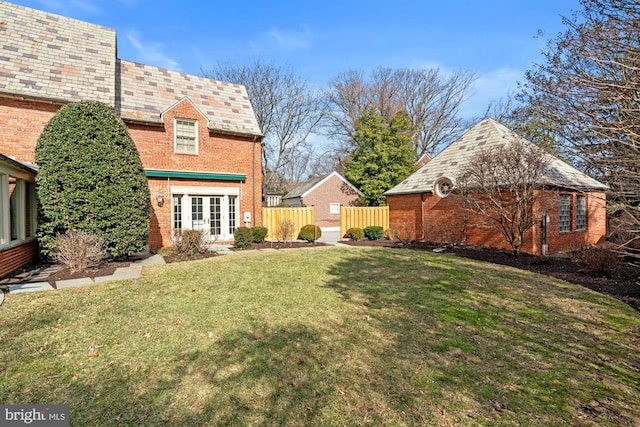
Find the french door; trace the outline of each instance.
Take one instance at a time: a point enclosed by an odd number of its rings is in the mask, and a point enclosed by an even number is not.
[[[203,195],[175,194],[172,196],[173,204],[173,230],[180,230],[190,229],[195,230],[201,230],[209,241],[214,241],[218,240],[225,241],[232,240],[234,231],[237,227],[237,196],[233,195]]]

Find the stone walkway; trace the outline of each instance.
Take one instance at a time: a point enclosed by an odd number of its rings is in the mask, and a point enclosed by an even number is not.
[[[165,264],[163,257],[159,255],[154,255],[143,259],[132,262],[129,267],[123,267],[116,269],[112,275],[97,277],[94,279],[88,277],[75,279],[61,280],[55,282],[55,288],[60,289],[82,286],[108,281],[135,279],[141,276],[144,266]],[[18,293],[51,290],[55,290],[48,281],[48,277],[52,274],[62,269],[60,265],[53,265],[20,274],[11,278],[0,281],[0,286],[8,288],[9,293]]]

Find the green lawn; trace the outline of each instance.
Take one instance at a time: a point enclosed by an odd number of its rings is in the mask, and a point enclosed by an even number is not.
[[[602,426],[639,425],[640,421],[640,315],[620,302],[573,285],[526,272],[433,253],[371,248],[333,248],[325,249],[246,253],[152,268],[142,279],[53,292],[8,295],[0,311],[0,403],[70,404],[72,426],[243,425],[443,425]]]

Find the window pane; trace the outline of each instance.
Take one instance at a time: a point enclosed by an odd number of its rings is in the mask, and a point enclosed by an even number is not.
[[[173,229],[179,230],[182,229],[182,195],[175,195],[172,197],[173,215]]]
[[[9,187],[10,209],[10,240],[17,240],[19,236],[19,232],[20,220],[19,216],[23,210],[21,208],[20,204],[21,200],[19,192],[18,184],[18,180],[16,178],[9,176]]]
[[[187,120],[176,119],[175,140],[176,138],[176,151],[179,152],[195,153],[197,145],[196,140],[196,122]]]
[[[586,229],[587,221],[586,198],[585,196],[577,196],[576,205],[576,230],[582,230]]]
[[[561,232],[566,231],[570,231],[571,202],[571,195],[560,195],[559,218],[560,230]]]
[[[221,232],[221,197],[210,197],[210,231],[211,235],[219,235]]]
[[[202,230],[204,225],[203,206],[203,197],[192,197],[192,229],[197,230]]]
[[[236,197],[229,197],[229,233],[233,235],[233,233],[237,227],[237,223],[236,202]]]

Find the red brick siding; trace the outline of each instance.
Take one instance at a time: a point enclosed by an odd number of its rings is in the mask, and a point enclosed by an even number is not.
[[[486,224],[486,220],[479,216],[465,213],[455,193],[444,199],[430,193],[426,193],[422,195],[416,194],[392,196],[386,197],[390,210],[390,227],[401,232],[412,229],[411,238],[415,238],[444,243],[459,242],[502,249],[510,249],[510,245],[496,228]],[[585,194],[587,198],[587,230],[575,230],[576,213],[575,209],[577,196],[583,193],[569,192],[546,191],[538,197],[534,217],[541,220],[545,209],[551,218],[547,233],[549,253],[568,251],[580,246],[603,243],[606,235],[606,207],[605,194],[596,192]],[[572,194],[571,231],[560,233],[559,228],[559,194]],[[541,250],[541,224],[537,222],[525,235],[525,244],[521,251],[538,255]]]
[[[0,153],[21,161],[34,162],[35,148],[44,127],[61,107],[62,105],[31,101],[24,101],[0,97]]]
[[[354,189],[339,177],[335,175],[331,175],[328,179],[310,192],[303,198],[302,203],[309,207],[314,205],[315,224],[321,227],[340,227],[340,213],[334,214],[330,214],[330,203],[338,203],[342,206],[358,206],[360,197]]]
[[[183,101],[164,115],[165,127],[127,123],[129,133],[137,146],[144,169],[155,169],[243,174],[247,177],[243,183],[228,181],[170,180],[172,185],[222,187],[240,187],[239,208],[239,216],[244,212],[252,212],[252,225],[261,225],[262,174],[261,169],[261,148],[259,139],[213,133],[208,130],[206,121],[189,101]],[[33,161],[35,148],[39,137],[46,124],[62,106],[42,102],[22,101],[0,97],[0,153],[13,157],[21,161]],[[152,209],[150,219],[151,230],[150,237],[150,247],[169,246],[171,229],[170,217],[171,201],[166,179],[149,179]],[[198,155],[180,154],[174,153],[174,117],[198,120]],[[162,208],[157,207],[156,196],[160,191],[163,195],[165,202]]]
[[[33,240],[7,249],[0,249],[0,278],[6,275],[22,266],[34,261],[38,258],[38,248],[37,241]]]

